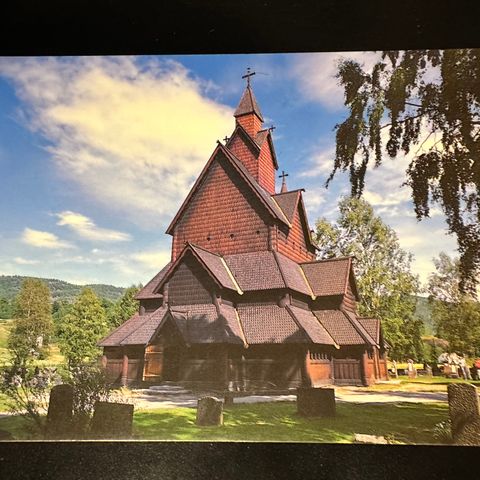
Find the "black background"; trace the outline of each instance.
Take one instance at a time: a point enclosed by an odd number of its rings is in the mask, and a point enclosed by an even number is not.
[[[391,0],[375,1],[329,0],[281,2],[241,0],[231,1],[160,0],[147,2],[89,1],[31,1],[11,0],[0,8],[0,55],[64,55],[254,53],[480,47],[480,3],[473,1]],[[480,450],[476,448],[429,446],[391,446],[259,443],[93,442],[5,442],[0,444],[0,479],[86,479],[137,479],[158,478],[181,479],[277,479],[309,478],[334,480],[363,479],[411,479],[478,478]]]

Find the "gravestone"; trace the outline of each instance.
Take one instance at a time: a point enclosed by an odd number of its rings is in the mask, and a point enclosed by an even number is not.
[[[94,438],[127,438],[131,437],[132,433],[133,416],[134,406],[130,404],[97,401],[95,405],[91,426],[91,433]]]
[[[354,443],[369,444],[387,444],[389,443],[387,439],[383,436],[378,436],[367,434],[359,434],[355,433],[354,436]]]
[[[231,392],[227,392],[224,396],[224,405],[225,407],[229,406],[233,406],[234,402],[234,394]]]
[[[223,425],[223,402],[215,397],[207,397],[199,398],[197,409],[196,424],[200,426],[218,426]]]
[[[51,439],[68,438],[71,431],[73,410],[73,386],[66,384],[62,384],[53,387],[50,394],[46,425],[46,436]]]
[[[480,409],[477,389],[475,386],[467,383],[448,384],[448,394],[449,412],[452,429],[452,437],[455,443],[459,443],[469,445],[476,445],[480,444]]]
[[[335,416],[336,412],[335,396],[335,392],[333,388],[298,387],[297,390],[297,411],[300,415],[308,417],[321,416]]]
[[[480,416],[475,416],[477,417],[472,417],[466,422],[461,430],[455,435],[454,439],[454,443],[460,445],[471,445],[480,446]]]

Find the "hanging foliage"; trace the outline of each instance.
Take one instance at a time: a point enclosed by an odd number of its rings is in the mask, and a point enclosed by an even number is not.
[[[386,156],[394,158],[401,154],[413,154],[406,172],[405,184],[411,187],[415,213],[419,220],[428,217],[432,204],[438,204],[445,214],[449,232],[456,236],[460,255],[461,291],[475,295],[480,264],[480,49],[454,50],[385,51],[370,72],[366,72],[358,62],[351,60],[340,62],[336,76],[344,90],[345,105],[349,111],[347,119],[336,127],[336,153],[334,167],[327,182],[327,186],[338,171],[349,171],[352,196],[360,197],[363,191],[367,169],[382,164]]]

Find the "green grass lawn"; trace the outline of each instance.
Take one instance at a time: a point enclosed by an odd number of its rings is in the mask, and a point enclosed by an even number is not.
[[[248,405],[244,404],[226,408],[224,412],[224,425],[220,427],[199,427],[195,425],[196,410],[189,408],[161,409],[134,412],[134,438],[144,440],[211,441],[264,441],[299,442],[352,443],[355,433],[382,435],[402,443],[436,443],[432,430],[436,424],[447,419],[448,415],[447,405],[439,404],[417,404],[411,403],[376,405],[366,405],[338,403],[336,418],[303,418],[296,413],[296,404],[289,402],[277,402]],[[18,439],[28,439],[32,436],[24,419],[19,417],[2,417],[0,421],[0,429],[8,430]]]
[[[411,379],[406,376],[399,376],[398,379],[392,378],[390,382],[381,383],[365,387],[365,391],[373,391],[377,392],[386,391],[396,391],[427,392],[447,392],[447,386],[451,383],[462,383],[466,380],[441,377],[431,377],[423,376]],[[479,387],[480,387],[480,381],[467,381]]]
[[[0,319],[0,366],[3,365],[8,364],[9,356],[7,347],[8,337],[13,324],[13,320],[6,320]],[[48,356],[42,360],[38,360],[38,365],[43,366],[55,366],[60,364],[64,361],[64,357],[60,352],[58,345],[54,343],[49,345]]]

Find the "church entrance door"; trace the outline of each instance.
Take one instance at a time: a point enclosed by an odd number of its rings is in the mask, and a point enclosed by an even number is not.
[[[335,384],[344,385],[363,385],[361,374],[360,360],[354,359],[339,359],[333,358],[334,374],[334,380]]]
[[[163,354],[163,371],[162,380],[169,381],[179,381],[179,375],[180,359],[179,350],[178,346],[165,346]]]

